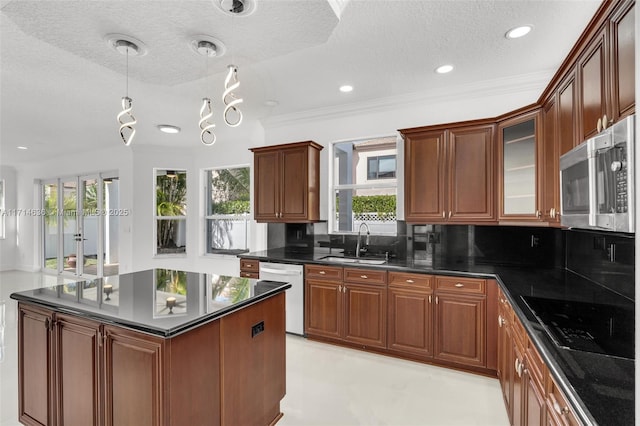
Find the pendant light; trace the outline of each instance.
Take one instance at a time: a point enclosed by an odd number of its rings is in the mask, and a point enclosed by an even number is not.
[[[134,126],[137,122],[131,111],[132,111],[132,100],[128,95],[128,80],[129,56],[136,56],[139,51],[138,47],[135,43],[125,40],[116,40],[114,44],[115,49],[126,56],[126,88],[125,95],[122,99],[122,111],[118,112],[117,119],[120,125],[119,131],[121,138],[126,146],[129,146],[132,142],[135,136],[136,130]]]
[[[235,65],[228,65],[228,72],[224,84],[225,89],[222,96],[222,99],[225,105],[224,113],[223,114],[226,124],[232,127],[236,127],[240,125],[243,117],[242,113],[237,106],[244,101],[242,98],[237,98],[233,91],[237,89],[240,85],[237,75],[238,69]],[[230,120],[229,114],[232,110],[236,115],[235,121]]]
[[[200,138],[203,145],[210,146],[216,143],[216,135],[212,132],[216,125],[210,121],[213,116],[213,109],[211,99],[207,97],[202,99],[202,104],[200,110],[200,115],[199,126],[201,130]],[[216,44],[207,40],[202,40],[197,43],[196,51],[200,54],[206,57],[206,63],[208,66],[208,58],[211,57],[216,56],[217,50]],[[208,69],[206,69],[205,78],[208,76]]]

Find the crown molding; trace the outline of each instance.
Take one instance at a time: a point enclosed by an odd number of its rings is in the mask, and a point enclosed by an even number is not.
[[[431,90],[375,99],[369,101],[352,103],[337,106],[317,108],[293,113],[270,116],[260,121],[265,128],[275,128],[290,125],[294,123],[308,122],[361,114],[378,112],[403,107],[414,106],[427,103],[431,105],[444,102],[460,101],[528,91],[537,91],[541,93],[545,88],[556,70],[548,70],[539,72],[494,79],[448,87],[439,87]]]

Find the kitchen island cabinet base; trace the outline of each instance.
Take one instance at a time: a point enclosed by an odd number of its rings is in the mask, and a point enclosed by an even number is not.
[[[285,393],[285,293],[279,293],[171,338],[164,338],[64,313],[26,302],[19,302],[19,421],[26,425],[45,425],[72,424],[80,412],[95,425],[181,425],[188,424],[231,425],[240,424],[273,425],[281,418],[280,403]],[[69,368],[76,352],[92,355],[84,361],[81,375]],[[78,399],[74,381],[90,394]],[[255,324],[261,324],[260,331],[256,332]]]

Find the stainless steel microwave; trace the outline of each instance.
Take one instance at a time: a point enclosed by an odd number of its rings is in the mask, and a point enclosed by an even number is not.
[[[613,125],[560,157],[561,207],[561,224],[568,227],[596,229],[631,233],[635,232],[635,190],[634,181],[635,177],[634,156],[635,116],[630,116]]]

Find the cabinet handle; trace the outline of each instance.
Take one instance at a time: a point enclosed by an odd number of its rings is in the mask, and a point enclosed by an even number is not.
[[[448,218],[449,219],[450,219],[452,215],[452,211],[449,211]]]
[[[409,283],[414,283],[414,280],[411,279],[407,279],[406,282]]]
[[[318,274],[322,275],[325,275],[327,273],[323,270],[318,272],[320,273]]]
[[[338,290],[340,293],[342,291],[342,287],[343,286],[339,285]]]
[[[344,285],[342,289],[343,293],[346,293],[347,287],[345,286]]]
[[[432,303],[432,296],[430,295],[429,294],[428,299],[429,303]]]
[[[498,321],[499,327],[502,327],[503,324],[503,320],[500,314],[498,317]]]
[[[569,411],[569,408],[565,406],[566,407],[560,407],[560,405],[556,402],[554,402],[553,405],[554,410],[560,415],[562,416],[566,415]]]
[[[606,129],[610,123],[609,122],[606,114],[604,114],[603,117],[602,121],[602,125],[603,129]]]
[[[361,275],[360,278],[367,279],[368,279],[368,276],[366,275]]]
[[[249,268],[253,266],[252,265],[247,263],[246,265],[245,263],[245,267]]]
[[[602,118],[598,118],[597,125],[597,130],[598,132],[602,131],[603,127],[602,126]]]
[[[437,305],[438,303],[438,296],[436,296],[435,301]]]
[[[445,219],[446,218],[446,214],[444,210],[442,213],[442,218]]]
[[[538,219],[542,218],[541,217],[541,213],[540,210],[536,210],[535,214]]]
[[[551,208],[550,213],[550,217],[554,219],[556,218],[556,210],[555,208]]]
[[[455,286],[455,287],[460,288],[464,287],[464,284],[460,283],[456,283]]]
[[[523,365],[517,357],[515,360],[515,370],[518,375],[518,377],[521,377],[522,373],[522,367]]]

